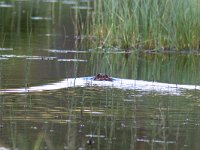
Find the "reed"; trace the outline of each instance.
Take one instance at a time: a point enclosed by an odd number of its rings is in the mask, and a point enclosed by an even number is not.
[[[200,9],[200,4],[199,0],[168,0],[164,1],[156,0],[106,0],[102,1],[98,0],[94,4],[94,10],[92,22],[90,28],[90,35],[97,37],[97,43],[102,46],[110,47],[111,46],[123,48],[141,47],[145,49],[167,48],[186,49],[195,50],[199,49],[200,39],[199,35],[200,21],[199,17],[200,15],[199,7]]]

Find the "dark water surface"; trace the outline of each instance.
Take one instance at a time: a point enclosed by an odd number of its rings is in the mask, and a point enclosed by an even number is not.
[[[179,149],[198,150],[200,146],[199,142],[200,136],[200,91],[193,89],[186,89],[179,93],[177,88],[177,94],[166,92],[139,90],[135,89],[106,86],[100,86],[94,86],[73,86],[59,89],[29,92],[10,93],[6,92],[0,92],[0,149],[25,150],[31,149],[36,150],[41,149],[92,150],[108,150],[135,149],[139,150],[148,149]],[[99,72],[104,72],[114,77],[136,80],[140,79],[150,81],[156,81],[165,83],[199,85],[200,83],[200,64],[199,55],[184,53],[140,53],[133,49],[127,53],[123,50],[118,49],[108,50],[96,50],[87,44],[88,36],[78,33],[76,15],[79,11],[84,15],[78,19],[86,20],[88,14],[92,13],[93,1],[81,0],[78,2],[74,0],[50,1],[45,0],[27,1],[19,1],[0,1],[0,85],[1,91],[8,89],[28,88],[34,86],[41,86],[61,81],[68,78],[92,76]]]

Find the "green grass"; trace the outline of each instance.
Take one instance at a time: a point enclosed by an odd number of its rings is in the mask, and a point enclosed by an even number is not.
[[[97,37],[95,44],[102,46],[110,47],[129,48],[136,48],[140,47],[144,49],[169,48],[176,48],[177,50],[184,49],[196,50],[199,49],[200,41],[200,30],[199,32],[200,24],[200,18],[199,20],[200,12],[200,0],[168,0],[164,1],[156,0],[103,0],[97,0],[94,5],[94,10],[92,18],[92,22],[90,26],[90,35]]]

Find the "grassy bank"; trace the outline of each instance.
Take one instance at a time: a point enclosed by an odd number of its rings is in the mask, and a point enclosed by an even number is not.
[[[95,3],[93,16],[92,22],[90,28],[90,35],[97,37],[95,44],[102,46],[110,47],[131,48],[136,48],[140,47],[144,49],[168,48],[172,48],[177,50],[184,49],[196,50],[199,49],[200,41],[200,17],[200,0],[167,0],[165,1],[155,0],[105,0],[96,0]]]

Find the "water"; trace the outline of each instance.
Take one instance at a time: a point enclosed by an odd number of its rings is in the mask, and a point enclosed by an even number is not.
[[[96,50],[89,45],[87,40],[91,38],[86,35],[81,35],[77,32],[76,21],[74,15],[79,11],[85,15],[92,12],[92,1],[81,1],[78,6],[76,1],[68,1],[5,1],[0,2],[0,86],[1,90],[0,95],[0,149],[26,150],[29,149],[75,149],[79,150],[94,149],[118,150],[125,149],[199,149],[200,127],[199,111],[200,103],[199,99],[200,95],[199,86],[200,81],[199,77],[200,73],[199,69],[200,63],[198,55],[178,53],[160,54],[139,53],[135,50],[132,50],[127,54],[124,50],[116,49],[112,51],[108,50]],[[92,81],[91,78],[81,78],[93,76],[101,71],[119,79],[112,82],[108,81]],[[87,18],[82,17],[83,21]]]

